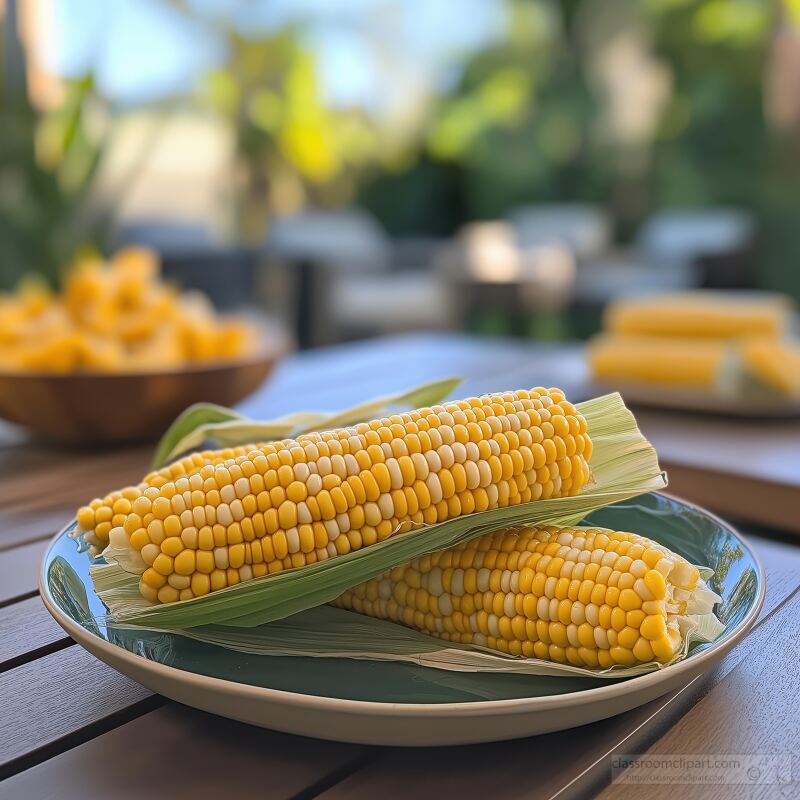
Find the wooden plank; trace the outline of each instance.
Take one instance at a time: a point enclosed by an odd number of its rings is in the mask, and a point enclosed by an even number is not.
[[[0,552],[23,545],[50,539],[74,517],[75,507],[64,507],[56,510],[28,510],[12,509],[0,512]]]
[[[571,730],[522,740],[464,747],[393,749],[382,751],[376,761],[321,795],[327,800],[380,797],[388,785],[397,796],[421,798],[459,797],[467,800],[498,795],[510,798],[551,797],[575,781],[567,796],[587,795],[587,789],[610,774],[609,759],[614,752],[639,752],[686,711],[708,687],[721,680],[751,653],[757,653],[752,633],[704,680],[697,680],[691,686],[616,717]],[[775,574],[768,583],[768,592],[758,625],[762,624],[800,587],[800,574],[785,572]],[[794,653],[782,650],[783,657],[794,665]],[[571,754],[565,765],[564,753]]]
[[[0,552],[0,604],[6,603],[16,598],[27,595],[36,590],[37,585],[38,567],[47,544],[44,540]]]
[[[706,471],[737,475],[771,484],[800,487],[800,422],[793,420],[769,420],[733,419],[705,414],[675,413],[636,409],[636,415],[643,430],[659,450],[664,460]]]
[[[401,390],[426,381],[457,375],[465,377],[465,394],[488,390],[469,387],[471,383],[493,376],[489,388],[495,390],[511,386],[503,377],[520,367],[531,356],[529,347],[503,340],[499,342],[462,336],[425,334],[404,336],[321,349],[297,355],[283,365],[273,378],[240,406],[242,413],[258,418],[300,409],[335,410],[375,396]],[[528,365],[531,371],[536,372],[534,365]]]
[[[20,770],[78,742],[92,737],[115,725],[114,721],[121,713],[128,719],[136,715],[141,703],[152,696],[149,691],[100,662],[80,647],[72,646],[12,669],[0,675],[0,751],[0,778]],[[149,705],[140,710],[149,710]]]
[[[45,654],[72,641],[45,608],[39,596],[36,596],[4,607],[0,611],[0,672],[8,670],[26,661]]]
[[[797,668],[796,647],[775,647],[776,642],[797,643],[800,639],[800,591],[796,593],[751,636],[748,648],[752,657],[739,660],[736,667],[725,679],[717,684],[681,719],[648,748],[647,755],[691,755],[762,754],[768,756],[786,756],[795,761],[792,786],[767,785],[740,787],[723,784],[681,785],[680,796],[689,800],[723,800],[738,796],[797,797],[800,766],[796,763],[800,738],[800,672]],[[614,783],[599,796],[608,800],[624,800],[638,798],[645,792],[649,800],[675,798],[675,785],[653,784],[649,785]]]
[[[20,459],[7,457],[0,464],[3,468],[3,477],[0,481],[0,501],[4,509],[9,501],[19,505],[29,503],[73,502],[75,490],[80,490],[92,496],[106,492],[120,484],[137,482],[148,466],[153,447],[148,445],[135,447],[119,447],[112,450],[79,451],[40,447]]]
[[[800,533],[800,517],[797,513],[797,502],[800,495],[800,487],[785,483],[777,484],[732,473],[718,472],[705,468],[691,467],[661,458],[662,466],[668,471],[670,491],[676,495],[709,508],[722,515],[794,533]]]
[[[44,464],[17,459],[4,471],[0,469],[0,538],[0,550],[16,545],[50,537],[73,517],[77,507],[97,496],[119,487],[139,481],[147,469],[151,448],[122,449],[118,452],[80,454],[53,450]]]
[[[800,547],[794,544],[789,544],[783,541],[752,534],[745,528],[741,530],[765,569],[768,585],[774,573],[779,573],[787,571],[793,571],[800,575]]]
[[[217,800],[222,796],[233,798],[272,798],[309,797],[358,768],[368,756],[367,748],[308,739],[273,732],[216,717],[175,704],[169,704],[11,778],[0,785],[0,797],[4,800],[57,800],[85,800],[89,798],[113,797],[117,800],[137,800],[143,797],[191,797],[195,800]]]

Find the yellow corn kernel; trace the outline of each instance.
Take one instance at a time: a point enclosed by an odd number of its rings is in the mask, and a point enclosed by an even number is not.
[[[251,447],[233,456],[232,450],[196,454],[149,475],[128,497],[109,496],[81,516],[88,522],[94,514],[95,532],[114,508],[124,529],[130,515],[137,515],[147,536],[131,533],[131,547],[139,552],[153,544],[160,548],[151,565],[161,575],[174,577],[171,588],[190,591],[193,572],[210,575],[210,592],[254,577],[255,553],[269,574],[366,547],[419,523],[434,524],[457,514],[471,513],[539,498],[579,493],[590,475],[587,455],[569,456],[561,436],[586,429],[585,421],[558,389],[536,389],[485,396],[407,413],[330,432],[306,434],[290,440]],[[564,602],[558,618],[562,625],[570,624],[570,608],[578,590],[561,571],[564,559],[552,553],[546,577],[557,577],[557,597]],[[477,588],[477,571],[468,571],[462,613],[469,615],[477,608],[473,595]],[[511,548],[501,567],[513,569],[519,557]],[[536,459],[531,446],[541,448],[541,474],[533,471]],[[559,636],[565,659],[571,643]],[[205,553],[213,553],[214,567],[209,573],[211,563]]]
[[[505,653],[604,669],[673,659],[680,637],[676,617],[668,612],[663,596],[680,588],[654,569],[645,573],[639,555],[649,562],[670,558],[670,572],[677,570],[682,581],[695,585],[697,569],[678,556],[638,535],[595,528],[561,528],[545,526],[488,534],[452,548],[409,562],[345,592],[333,604],[361,613],[411,626],[434,636],[493,649]],[[501,577],[520,563],[524,554],[525,562],[516,575],[516,590]],[[602,578],[627,587],[622,590],[594,582]],[[658,608],[653,614],[645,610],[653,605]],[[589,563],[579,557],[589,553]],[[661,600],[648,599],[660,594]]]

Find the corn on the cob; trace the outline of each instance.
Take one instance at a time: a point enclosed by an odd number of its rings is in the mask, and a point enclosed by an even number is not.
[[[415,524],[433,524],[459,515],[545,498],[577,494],[588,481],[592,445],[585,420],[557,389],[539,389],[485,396],[392,416],[357,425],[268,444],[217,464],[206,463],[181,476],[147,488],[127,506],[124,502],[104,523],[110,523],[109,537],[126,536],[145,564],[139,589],[146,599],[163,603],[192,598],[245,580],[312,563],[373,544]],[[79,524],[97,533],[98,511],[92,509]]]
[[[777,341],[765,338],[744,340],[739,347],[739,353],[745,370],[763,384],[783,394],[800,396],[800,346],[796,343]]]
[[[397,567],[344,593],[333,604],[374,617],[395,621],[448,641],[479,646],[516,656],[532,657],[592,668],[670,661],[682,645],[681,617],[699,603],[708,603],[708,595],[698,601],[693,593],[703,585],[696,567],[661,545],[638,535],[596,528],[532,528],[498,531]]]
[[[704,291],[696,291],[650,298],[633,298],[616,301],[609,306],[605,315],[605,330],[617,334],[720,338],[736,338],[744,336],[762,335],[774,338],[780,336],[787,327],[791,306],[785,297],[777,296],[743,298]]]
[[[611,334],[596,336],[587,347],[587,359],[594,378],[602,382],[626,381],[712,389],[718,384],[723,373],[729,348],[723,340],[694,340],[679,338],[648,336],[619,336]]]
[[[151,472],[136,486],[130,486],[110,493],[103,498],[97,498],[78,510],[77,517],[78,526],[93,555],[97,555],[108,545],[110,532],[114,527],[133,524],[136,519],[129,516],[135,502],[141,495],[152,499],[157,496],[157,490],[169,482],[190,474],[207,465],[215,466],[244,455],[265,446],[264,444],[248,444],[241,446],[218,450],[209,450],[190,454],[162,468]]]

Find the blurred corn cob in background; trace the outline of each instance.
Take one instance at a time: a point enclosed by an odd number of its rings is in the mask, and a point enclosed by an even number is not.
[[[251,353],[257,344],[255,330],[241,321],[219,319],[207,298],[198,292],[181,292],[160,280],[158,258],[151,251],[139,248],[128,248],[120,251],[107,263],[94,259],[80,261],[65,275],[63,292],[58,296],[42,283],[25,280],[14,294],[0,295],[0,370],[66,373],[81,371],[107,372],[164,370],[193,363],[230,359]]]
[[[800,344],[790,338],[792,307],[789,299],[781,296],[750,297],[730,296],[722,293],[698,291],[664,297],[620,300],[610,305],[604,318],[605,332],[591,339],[587,347],[587,362],[595,381],[617,388],[635,384],[694,389],[729,396],[757,393],[800,396]]]
[[[800,397],[800,344],[789,341],[780,341],[764,338],[755,338],[742,341],[737,349],[745,369],[755,379],[765,386],[784,394]]]
[[[588,344],[587,358],[595,379],[608,383],[619,380],[713,389],[719,382],[726,356],[730,349],[727,343],[715,340],[692,340],[684,338],[635,336],[604,334],[596,337]]]
[[[646,335],[675,337],[725,339],[753,336],[781,337],[786,333],[792,309],[790,299],[779,295],[751,296],[699,290],[698,291],[638,298],[627,298],[615,301],[607,307],[604,317],[604,329],[610,333],[624,335]]]

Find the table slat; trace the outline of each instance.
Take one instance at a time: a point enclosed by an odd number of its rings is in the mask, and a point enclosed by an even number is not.
[[[37,585],[38,567],[47,544],[46,540],[33,543],[0,552],[0,605],[29,594],[36,590]]]
[[[73,453],[69,451],[54,451],[46,465],[24,463],[9,469],[0,482],[0,550],[51,537],[74,517],[75,511],[79,506],[114,489],[139,481],[147,469],[152,449],[148,448],[123,448],[113,454],[90,455]]]
[[[72,646],[12,669],[0,675],[0,778],[63,749],[103,732],[103,724],[115,728],[117,716],[122,713],[129,718],[150,707],[141,707],[141,702],[153,697],[150,691],[103,664],[80,647]]]
[[[4,800],[26,800],[30,798],[61,800],[112,797],[116,800],[138,800],[143,797],[190,797],[194,800],[217,800],[221,798],[291,798],[302,793],[308,797],[357,768],[369,756],[366,748],[286,735],[219,718],[175,704],[169,704],[11,778],[0,785],[0,797]]]
[[[71,449],[55,450],[38,445],[35,453],[26,458],[0,460],[0,467],[5,470],[3,479],[0,483],[0,503],[5,510],[8,503],[20,505],[27,503],[39,506],[68,501],[72,504],[74,492],[79,489],[93,496],[139,479],[148,466],[153,446],[119,446],[111,450],[88,451]]]
[[[68,522],[74,517],[75,506],[64,506],[56,509],[41,509],[25,511],[17,508],[0,512],[0,552],[23,545],[52,538]]]
[[[674,692],[616,717],[570,730],[522,740],[464,747],[392,749],[384,750],[376,761],[330,789],[323,796],[326,800],[374,798],[388,785],[398,796],[420,798],[458,797],[467,800],[499,795],[505,798],[552,797],[574,779],[579,779],[566,796],[583,796],[590,786],[605,782],[610,774],[610,759],[614,752],[639,752],[685,712],[708,687],[720,681],[754,650],[752,633],[704,680],[697,680],[685,691]],[[800,587],[800,575],[784,572],[776,575],[768,585],[768,594],[757,625],[761,626]]]
[[[10,669],[23,661],[42,655],[71,641],[65,632],[56,622],[44,606],[39,596],[35,596],[0,609],[0,672]]]
[[[779,798],[797,797],[800,784],[800,673],[795,657],[786,658],[784,648],[774,646],[776,642],[785,642],[786,646],[795,650],[800,638],[800,592],[796,591],[747,641],[749,657],[741,659],[730,675],[716,685],[690,710],[647,750],[647,755],[694,755],[762,754],[769,756],[789,755],[792,759],[794,786],[782,790],[780,786],[736,787],[724,784],[682,785],[680,795],[687,800],[726,800],[730,798],[762,795]],[[605,800],[636,800],[646,790],[648,800],[675,798],[675,785],[637,785],[615,783],[608,787],[601,796]]]
[[[669,491],[685,499],[707,507],[721,515],[779,529],[796,534],[800,533],[800,517],[796,512],[800,488],[792,484],[770,482],[753,477],[744,478],[733,473],[689,466],[672,461],[668,456],[659,458],[661,465],[667,472],[669,479]]]

